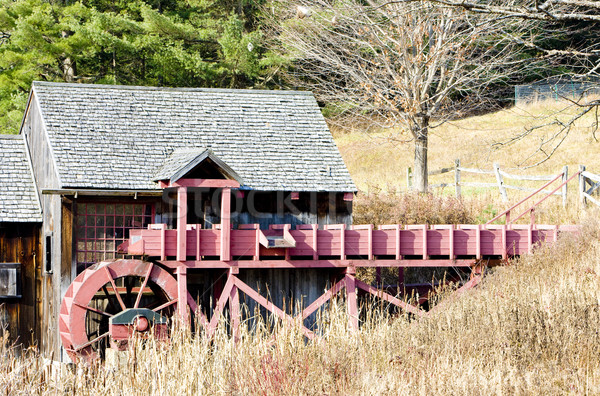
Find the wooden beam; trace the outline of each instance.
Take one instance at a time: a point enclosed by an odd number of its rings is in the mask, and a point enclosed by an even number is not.
[[[459,259],[455,260],[443,259],[432,259],[428,260],[416,259],[409,259],[399,260],[389,259],[367,260],[337,260],[244,260],[226,261],[216,260],[186,261],[184,263],[188,268],[205,269],[214,268],[229,269],[227,268],[237,267],[241,269],[300,268],[345,268],[350,265],[357,267],[465,267],[469,267],[473,264],[473,259]],[[176,268],[183,263],[178,261],[162,260],[158,262],[169,268]]]
[[[179,187],[177,191],[177,206],[178,204],[177,213],[177,261],[186,261],[187,225],[187,187]]]
[[[231,215],[230,211],[231,201],[231,188],[223,188],[221,194],[221,226],[220,253],[220,257],[222,261],[227,261],[231,260],[230,250],[231,236]]]
[[[234,180],[224,179],[181,179],[177,181],[170,183],[163,183],[166,187],[163,188],[174,187],[191,187],[224,188],[240,188],[240,183]]]
[[[357,330],[359,326],[358,309],[357,301],[356,284],[356,280],[354,274],[346,273],[345,278],[345,282],[347,297],[347,302],[349,326],[352,330]]]
[[[176,269],[177,283],[177,287],[178,299],[177,308],[178,314],[183,323],[190,325],[190,318],[187,307],[187,268],[184,266],[180,266]]]

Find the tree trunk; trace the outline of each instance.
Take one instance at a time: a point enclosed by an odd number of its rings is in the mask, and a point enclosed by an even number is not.
[[[411,127],[416,138],[415,139],[414,171],[413,176],[414,180],[413,187],[417,192],[424,193],[428,191],[428,166],[427,162],[428,138],[428,117],[418,117]]]

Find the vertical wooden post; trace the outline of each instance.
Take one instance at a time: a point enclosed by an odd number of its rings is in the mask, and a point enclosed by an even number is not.
[[[563,208],[566,208],[567,204],[567,197],[568,187],[566,182],[568,179],[568,167],[566,164],[563,169],[562,182],[565,183],[562,188],[562,204]]]
[[[239,334],[240,314],[239,295],[238,288],[235,284],[231,290],[229,297],[229,311],[231,327],[232,331],[232,335],[235,341],[239,341]]]
[[[456,258],[454,252],[454,225],[450,225],[449,228],[448,233],[449,231],[449,256],[450,260],[454,260]]]
[[[346,260],[345,247],[345,236],[346,224],[341,224],[339,229],[340,233],[340,260]]]
[[[508,202],[508,198],[507,196],[506,189],[503,183],[503,178],[500,172],[499,165],[500,164],[494,163],[493,166],[499,190],[502,198],[504,202]]]
[[[423,260],[427,260],[428,258],[428,245],[427,232],[428,228],[427,224],[423,224],[425,225],[422,225],[422,250]]]
[[[406,177],[407,186],[407,190],[411,190],[412,188],[412,168],[410,167],[408,167]]]
[[[478,259],[478,260],[482,258],[481,249],[481,235],[482,225],[480,224],[479,223],[476,227],[476,259]]]
[[[317,238],[318,232],[318,225],[313,223],[312,228],[312,238],[313,256],[313,260],[318,260],[318,242]]]
[[[372,260],[374,259],[373,250],[373,231],[374,227],[373,224],[369,224],[368,227],[368,260]]]
[[[231,261],[230,252],[230,245],[231,223],[230,205],[231,205],[231,188],[223,188],[221,194],[221,223],[220,258],[221,261]]]
[[[455,162],[455,188],[456,196],[458,199],[461,195],[461,184],[460,186],[461,181],[460,160],[461,159],[456,159]]]
[[[584,194],[585,190],[585,178],[583,174],[584,171],[585,173],[586,168],[587,167],[583,165],[579,165],[579,172],[580,170],[579,179],[579,194],[580,202],[585,205],[587,201]]]
[[[178,297],[177,304],[178,314],[183,323],[190,324],[190,318],[187,307],[187,267],[183,266],[178,266],[176,270],[177,284],[177,289]]]
[[[358,310],[356,288],[355,269],[352,267],[348,267],[347,272],[345,276],[346,289],[347,297],[347,302],[349,321],[349,327],[353,330],[358,330]]]
[[[178,261],[185,261],[186,257],[187,225],[187,187],[178,187],[177,192],[177,202],[178,206],[177,217],[177,244],[176,257]]]
[[[200,231],[202,226],[201,224],[197,224],[196,227],[196,260],[199,261],[200,261],[202,257],[201,252],[201,242],[200,237],[201,239],[201,233]]]

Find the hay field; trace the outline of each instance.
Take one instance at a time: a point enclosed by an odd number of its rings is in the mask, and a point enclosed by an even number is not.
[[[490,271],[482,284],[458,299],[441,299],[442,309],[427,317],[417,320],[404,315],[390,315],[379,305],[361,308],[369,311],[358,332],[348,331],[346,311],[335,303],[321,318],[322,337],[312,343],[304,340],[297,328],[274,324],[257,321],[257,328],[243,328],[240,341],[236,343],[221,331],[212,340],[177,329],[170,343],[138,342],[123,358],[123,363],[89,367],[70,367],[51,364],[32,350],[19,357],[0,332],[0,394],[13,395],[190,395],[205,394],[228,395],[468,395],[515,394],[530,395],[599,394],[600,389],[600,216],[594,209],[584,209],[574,202],[565,213],[556,202],[540,209],[542,219],[548,222],[584,222],[584,230],[577,236],[566,236],[555,247],[543,247],[532,254]],[[486,152],[489,142],[501,134],[507,135],[523,128],[524,119],[533,122],[538,113],[549,111],[540,107],[527,110],[513,109],[458,121],[436,131],[432,139],[431,168],[445,166],[459,156],[465,166],[488,168],[494,160],[514,168],[522,149],[516,147],[500,152]],[[427,213],[404,208],[421,205],[418,197],[404,198],[402,208],[389,202],[391,195],[363,194],[355,201],[362,219],[381,222],[394,218],[407,218],[411,221],[480,222],[504,204],[489,194],[485,193],[455,200],[441,196],[423,198],[436,204],[428,206]],[[397,180],[411,163],[410,146],[399,149],[380,143],[378,133],[371,136],[357,132],[336,133],[336,140],[359,188],[397,189]],[[531,173],[553,173],[565,164],[574,165],[583,163],[600,172],[600,161],[593,153],[600,147],[582,126],[568,137],[560,154]],[[369,209],[374,203],[391,212],[391,217]],[[476,134],[484,127],[488,128],[485,134]]]

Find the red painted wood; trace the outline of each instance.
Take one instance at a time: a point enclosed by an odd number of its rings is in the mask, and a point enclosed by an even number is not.
[[[376,230],[371,226],[354,226],[346,230],[344,225],[329,225],[320,231],[316,225],[302,225],[293,230],[287,225],[278,225],[269,230],[260,231],[257,225],[243,225],[237,230],[231,230],[231,226],[216,225],[213,229],[201,229],[199,225],[186,225],[186,233],[182,235],[176,230],[166,230],[164,225],[151,225],[148,230],[131,230],[129,245],[130,253],[159,257],[164,261],[168,258],[182,259],[181,244],[186,245],[185,257],[195,257],[197,262],[208,261],[204,264],[196,263],[195,267],[229,268],[215,263],[217,257],[222,261],[229,261],[233,257],[253,257],[253,268],[331,267],[346,266],[345,262],[351,262],[358,266],[432,266],[435,262],[443,266],[456,257],[471,257],[477,259],[495,256],[506,258],[531,252],[537,243],[547,243],[556,241],[559,232],[576,232],[579,228],[567,227],[519,225],[489,225],[485,227],[478,225],[440,225],[427,229],[427,225],[409,226],[402,230],[399,225],[383,226]],[[264,248],[259,243],[260,232],[266,235],[281,235],[282,230],[297,244],[292,248]],[[268,257],[280,257],[286,259],[277,263],[269,263]],[[404,260],[405,256],[421,256],[419,260]],[[429,260],[430,256],[442,259]]]
[[[231,245],[231,217],[230,213],[231,197],[231,188],[223,188],[221,192],[221,215],[220,256],[221,260],[226,261],[231,260],[231,254],[230,249]]]
[[[347,296],[347,302],[349,326],[350,328],[355,330],[358,329],[359,322],[358,321],[358,310],[356,288],[356,280],[354,275],[347,273],[345,276],[345,284]]]
[[[229,311],[231,323],[232,333],[235,341],[239,340],[240,335],[239,332],[239,326],[241,317],[240,316],[240,308],[238,288],[234,283],[234,287],[231,290],[229,297],[229,303],[230,311]]]
[[[187,267],[183,266],[179,266],[176,270],[177,281],[177,285],[178,301],[177,306],[178,314],[183,323],[189,324],[190,320],[187,303],[187,297],[188,293],[187,288]]]
[[[227,188],[239,188],[240,184],[235,180],[223,179],[181,179],[177,181],[172,183],[162,184],[167,186],[162,188],[173,187],[188,187]]]
[[[368,292],[373,295],[382,299],[403,309],[408,312],[412,313],[418,316],[424,316],[425,312],[420,309],[401,300],[379,289],[365,283],[359,280],[354,280],[357,287]]]
[[[303,260],[292,260],[288,261],[284,260],[263,259],[258,261],[254,260],[242,260],[222,261],[218,260],[188,261],[184,264],[189,268],[205,269],[214,268],[221,268],[225,269],[235,266],[241,269],[274,268],[346,268],[350,265],[357,267],[445,267],[469,267],[473,265],[475,259],[462,259],[458,260],[440,259],[421,260],[423,259],[399,260],[391,259],[385,260],[381,259],[377,260],[341,260],[335,259]],[[169,268],[176,268],[179,262],[166,260],[158,262]]]
[[[305,319],[322,306],[328,301],[335,295],[339,293],[346,285],[346,280],[342,279],[336,283],[333,287],[328,290],[302,311],[301,315],[301,319]]]
[[[187,187],[179,187],[177,191],[177,203],[178,207],[177,212],[177,260],[182,261],[186,261],[186,255],[187,251],[186,247],[187,237]]]

